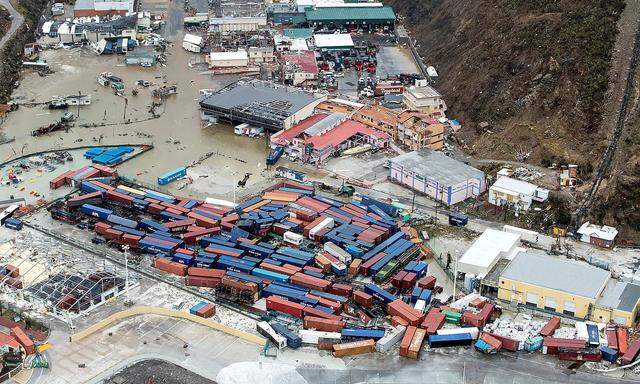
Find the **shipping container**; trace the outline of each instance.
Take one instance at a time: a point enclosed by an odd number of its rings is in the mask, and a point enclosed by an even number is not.
[[[622,365],[626,365],[630,364],[635,361],[638,356],[640,353],[640,339],[635,341],[631,342],[626,351],[619,360]]]
[[[311,330],[300,329],[298,334],[301,339],[302,343],[307,344],[317,345],[319,339],[327,339],[339,341],[341,340],[341,333],[333,332],[327,332]]]
[[[385,331],[382,329],[373,329],[351,328],[343,328],[341,332],[342,338],[346,339],[351,338],[361,338],[372,339],[377,340],[385,336]]]
[[[473,339],[477,339],[479,336],[480,332],[478,328],[476,327],[463,327],[459,328],[453,328],[441,329],[436,332],[436,334],[441,335],[445,335],[462,334],[466,333],[470,334]]]
[[[298,348],[302,345],[302,341],[300,337],[293,332],[285,325],[274,321],[270,322],[270,324],[273,329],[280,335],[284,337],[287,341],[287,346],[294,349]]]
[[[303,325],[305,329],[312,329],[320,331],[331,332],[341,332],[345,325],[345,322],[337,320],[332,320],[320,317],[310,316],[304,316]]]
[[[35,346],[33,342],[23,330],[20,326],[16,326],[10,329],[10,335],[14,337],[19,344],[23,347],[27,355],[35,354],[36,350]]]
[[[364,307],[368,308],[372,306],[373,304],[373,296],[368,294],[361,291],[354,291],[353,294],[353,298],[356,303]]]
[[[18,231],[22,230],[23,226],[23,222],[19,220],[12,217],[9,217],[4,220],[4,226],[7,228]]]
[[[602,355],[602,359],[611,363],[615,363],[617,361],[618,357],[618,351],[607,346],[600,346],[599,349]]]
[[[464,334],[442,335],[430,335],[428,339],[429,347],[432,348],[444,347],[459,346],[470,345],[473,340],[472,336],[468,333],[462,333]]]
[[[293,302],[282,298],[277,296],[269,296],[266,300],[266,309],[288,314],[298,318],[302,318],[303,316],[302,310],[304,309],[304,305]]]
[[[405,334],[406,328],[405,326],[400,325],[395,327],[390,331],[386,333],[384,337],[380,339],[376,342],[376,350],[381,353],[387,352],[394,346],[400,342]]]
[[[558,354],[560,348],[565,348],[584,349],[586,346],[586,341],[582,340],[574,339],[568,339],[558,338],[546,337],[543,342],[543,346],[542,351],[543,354]]]
[[[370,340],[365,340],[348,343],[337,344],[333,346],[334,350],[333,355],[336,357],[341,357],[362,354],[375,352],[376,346],[376,342],[372,339],[368,339]]]
[[[602,360],[602,355],[600,350],[595,348],[585,348],[581,349],[560,347],[558,351],[558,359],[562,361],[585,361],[598,362]]]
[[[414,336],[417,329],[416,327],[412,326],[408,326],[401,340],[400,345],[400,356],[408,357],[409,353],[409,348]]]
[[[186,168],[184,167],[180,167],[172,171],[166,173],[162,175],[158,176],[157,181],[159,185],[165,185],[170,183],[171,182],[179,179],[186,176]]]
[[[193,286],[207,288],[214,288],[218,287],[221,283],[221,278],[205,277],[193,276],[187,275],[185,281],[185,285],[189,286]]]
[[[406,357],[414,359],[418,359],[422,346],[427,335],[425,330],[421,328],[417,328],[411,341],[408,348],[408,352]]]
[[[561,319],[559,317],[555,316],[550,319],[545,325],[540,332],[540,335],[544,337],[549,337],[553,335],[553,334],[560,326]]]
[[[273,343],[278,349],[284,348],[287,344],[287,339],[283,336],[279,334],[272,328],[270,324],[265,321],[262,321],[257,323],[256,327],[258,332],[259,333]]]
[[[393,302],[397,298],[387,291],[375,284],[370,283],[365,285],[364,292],[376,298],[386,304]]]

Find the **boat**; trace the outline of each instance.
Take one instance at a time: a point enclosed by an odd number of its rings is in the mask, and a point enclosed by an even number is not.
[[[349,155],[354,155],[366,152],[372,149],[372,145],[370,144],[366,144],[359,146],[353,147],[342,152],[342,155],[346,156]]]

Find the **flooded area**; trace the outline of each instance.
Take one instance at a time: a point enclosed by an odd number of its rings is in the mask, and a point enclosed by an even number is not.
[[[189,168],[189,175],[195,180],[181,194],[232,196],[234,176],[237,180],[250,172],[247,188],[265,182],[263,172],[267,151],[266,138],[251,138],[234,135],[232,126],[221,124],[203,127],[198,108],[199,89],[217,89],[233,81],[231,77],[215,77],[203,73],[204,68],[187,68],[190,54],[182,49],[179,44],[174,44],[167,49],[167,65],[148,68],[124,65],[124,55],[98,56],[87,48],[49,50],[42,53],[55,73],[43,78],[35,72],[25,72],[19,88],[14,91],[14,100],[23,103],[46,103],[55,95],[63,96],[81,93],[91,95],[91,106],[70,107],[66,110],[48,110],[46,104],[24,105],[8,116],[1,129],[8,138],[15,138],[14,142],[2,146],[0,160],[5,161],[16,157],[18,153],[32,153],[49,150],[59,150],[72,147],[107,144],[154,144],[154,149],[139,157],[118,167],[119,171],[154,186],[158,175],[182,166],[186,166],[208,153],[214,153],[195,168]],[[77,116],[74,126],[67,133],[61,131],[34,138],[30,134],[33,129],[58,121],[65,112],[70,112]],[[156,111],[161,117],[153,119],[149,110],[152,104],[152,90],[164,85],[177,85],[178,93],[169,97]],[[112,88],[98,84],[96,77],[103,72],[111,72],[122,79],[125,85],[124,96],[117,96]],[[152,83],[149,87],[136,86],[138,79]],[[185,183],[168,186],[169,191],[181,187]],[[180,41],[182,31],[173,40]],[[131,94],[134,89],[139,90],[137,95]]]

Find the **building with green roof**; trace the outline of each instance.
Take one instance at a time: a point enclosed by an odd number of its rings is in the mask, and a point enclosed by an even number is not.
[[[313,9],[306,9],[305,14],[309,26],[317,29],[322,28],[352,28],[373,29],[378,28],[393,29],[396,20],[396,16],[393,10],[390,6],[373,7],[361,7],[346,6],[342,7],[320,7]]]
[[[313,28],[287,28],[289,29],[284,29],[283,32],[284,36],[294,39],[300,38],[305,39],[311,38],[312,34],[313,34],[314,30]]]

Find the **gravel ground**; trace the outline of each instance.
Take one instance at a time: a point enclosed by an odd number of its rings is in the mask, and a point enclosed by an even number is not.
[[[214,381],[207,379],[174,364],[167,362],[156,360],[145,360],[126,368],[106,381],[105,384],[200,384],[215,384]]]

